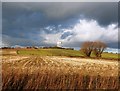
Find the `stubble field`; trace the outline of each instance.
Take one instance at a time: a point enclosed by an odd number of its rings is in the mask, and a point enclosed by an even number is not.
[[[40,56],[36,55],[32,56],[28,55],[25,56],[21,55],[3,55],[2,58],[2,76],[3,90],[13,90],[13,89],[17,91],[31,90],[31,89],[35,91],[36,90],[41,90],[39,91],[51,89],[50,90],[56,89],[59,90],[66,90],[71,89],[69,90],[82,89],[118,89],[119,82],[118,77],[118,61],[114,61],[99,59],[100,60],[96,59],[78,58],[73,58],[62,56]]]

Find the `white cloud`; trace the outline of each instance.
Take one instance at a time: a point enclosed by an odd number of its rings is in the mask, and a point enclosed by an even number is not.
[[[50,44],[57,44],[57,43],[60,39],[62,33],[50,34],[48,34],[44,32],[41,34],[40,33],[40,38],[41,36],[44,40],[43,43]]]
[[[76,47],[80,46],[80,43],[84,41],[93,41],[100,40],[107,43],[117,43],[118,41],[118,31],[117,24],[111,24],[105,27],[104,26],[100,26],[96,20],[91,20],[81,19],[83,20],[79,20],[79,22],[71,29],[64,29],[60,32],[54,34],[50,33],[52,34],[43,33],[39,35],[41,36],[45,39],[44,42],[45,43],[50,44],[48,43],[52,44],[56,44],[58,42],[56,41],[61,41],[63,42],[63,46],[69,46]],[[71,34],[69,35],[63,39],[61,39],[61,36],[66,33],[68,32]]]
[[[110,48],[106,48],[105,52],[107,52],[112,53],[110,52],[115,53],[120,53],[120,49]]]
[[[63,40],[66,40],[67,43],[68,39],[67,41],[66,39],[70,38],[69,42],[75,43],[76,42],[91,41],[100,40],[107,43],[116,42],[118,42],[118,31],[117,24],[111,24],[106,27],[104,27],[100,26],[96,20],[88,20],[82,19],[84,20],[80,20],[79,23],[76,24],[73,28],[74,29],[71,29],[67,30],[69,29],[64,29],[64,32],[69,32],[73,34],[72,36],[69,36],[65,39]]]
[[[40,45],[44,46],[48,45],[48,46],[52,45],[56,45],[58,41],[61,41],[62,42],[62,46],[67,47],[80,47],[80,44],[85,41],[91,41],[100,40],[104,42],[109,44],[113,43],[113,45],[116,45],[118,42],[118,29],[117,24],[111,24],[105,27],[106,26],[100,26],[96,20],[91,20],[81,19],[83,20],[79,20],[79,21],[73,28],[69,29],[61,29],[61,31],[54,33],[53,34],[52,30],[55,28],[50,26],[48,27],[46,27],[46,29],[50,29],[52,31],[49,33],[48,33],[43,30],[41,33],[41,30],[39,36],[35,36],[41,39],[39,40],[41,41],[34,40],[34,43],[33,40],[29,39],[15,38],[8,36],[2,35],[3,40],[3,44],[0,44],[0,46],[11,45],[15,45],[20,44],[24,45],[24,44],[28,45],[32,44],[36,45]],[[66,35],[66,37],[61,38],[61,36],[64,36],[62,35]],[[61,24],[60,26],[62,26]]]

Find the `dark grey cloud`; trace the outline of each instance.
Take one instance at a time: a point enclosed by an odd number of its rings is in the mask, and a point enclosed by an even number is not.
[[[35,2],[30,3],[30,2],[25,3],[21,2],[16,2],[14,3],[3,3],[3,12],[5,12],[5,15],[9,15],[10,14],[14,16],[14,15],[16,16],[20,16],[23,12],[26,15],[28,15],[32,13],[37,12],[41,13],[45,16],[47,16],[44,18],[47,18],[47,22],[49,20],[55,21],[54,20],[64,21],[62,20],[67,19],[69,18],[78,16],[83,15],[83,17],[93,18],[98,20],[102,23],[104,24],[108,24],[112,22],[116,22],[118,19],[117,20],[118,8],[118,3],[116,2],[105,2],[107,3],[103,2],[100,3],[96,2],[90,2],[92,3],[88,2],[82,3],[83,2],[77,3],[79,2],[75,3],[70,3],[66,2],[62,3],[63,2],[56,3],[58,2],[54,3],[52,2],[46,3],[46,2],[44,3],[40,2],[35,3]],[[11,17],[14,18],[16,17]]]
[[[120,2],[118,2],[118,22],[120,28]]]
[[[98,2],[100,3],[94,2],[95,3],[91,2],[82,3],[84,2],[76,3],[71,3],[65,2],[57,3],[50,2],[46,3],[42,2],[3,2],[2,7],[2,24],[3,29],[2,34],[10,37],[4,38],[6,37],[3,37],[3,41],[8,41],[8,39],[10,39],[9,41],[10,43],[8,44],[13,45],[17,44],[22,45],[33,45],[31,44],[38,45],[51,45],[55,43],[45,43],[44,41],[48,39],[41,37],[41,35],[48,34],[54,34],[64,32],[64,29],[73,29],[76,24],[78,24],[79,20],[82,19],[90,20],[93,19],[97,21],[100,26],[104,26],[105,27],[113,23],[118,23],[118,3],[116,2]],[[66,39],[67,37],[69,42],[70,41],[72,35],[74,35],[74,34],[70,32],[65,32],[67,33],[62,33],[60,37],[62,39]],[[109,43],[110,47],[117,47],[116,42],[114,43]],[[73,45],[71,42],[71,45],[76,46],[74,45],[78,45],[81,43],[79,41],[75,41]],[[69,43],[64,45],[68,46]],[[19,41],[22,40],[26,42]],[[28,42],[25,41],[27,40]],[[68,37],[69,35],[69,39]],[[14,41],[15,39],[15,43]]]
[[[73,33],[69,32],[65,32],[61,37],[61,39],[64,39],[71,35],[73,35]]]

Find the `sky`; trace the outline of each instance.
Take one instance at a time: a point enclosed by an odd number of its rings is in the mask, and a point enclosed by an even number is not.
[[[118,48],[118,42],[119,44],[118,35],[118,30],[119,26],[118,21],[118,6],[119,6],[117,2],[71,2],[41,2],[3,2],[2,5],[2,35],[1,33],[2,38],[2,42],[1,46],[13,46],[17,45],[24,46],[55,46],[59,40],[60,42],[61,40],[63,48],[64,47],[72,47],[77,48],[75,47],[80,47],[83,42],[86,41],[94,41],[99,40],[105,42],[109,48],[119,49]]]

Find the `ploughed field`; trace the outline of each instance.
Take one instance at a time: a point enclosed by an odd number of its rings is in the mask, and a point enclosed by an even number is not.
[[[98,59],[78,58],[74,58],[62,56],[50,56],[30,55],[7,55],[3,55],[2,58],[2,73],[3,89],[16,89],[21,91],[25,89],[41,90],[44,89],[56,89],[61,90],[73,89],[71,90],[78,89],[118,89],[118,84],[119,80],[118,73],[118,61],[110,60]]]

